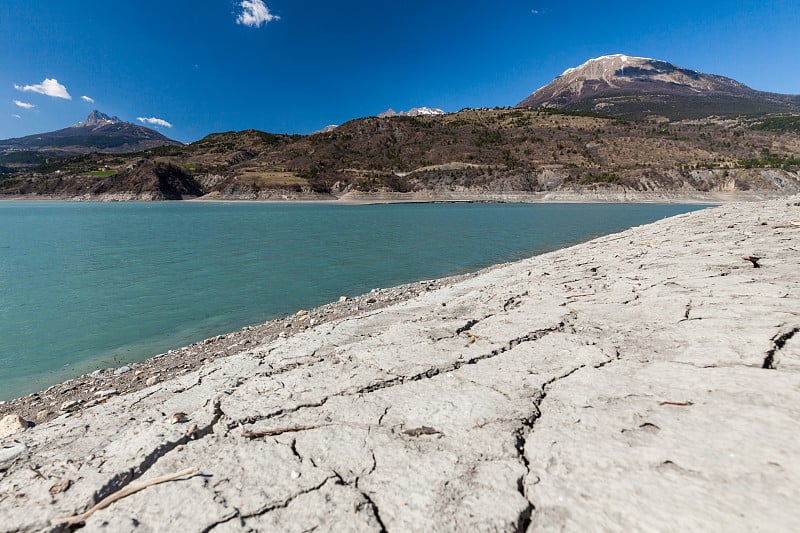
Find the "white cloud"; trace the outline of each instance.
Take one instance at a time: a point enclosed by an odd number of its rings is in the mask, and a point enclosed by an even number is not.
[[[237,23],[251,27],[260,27],[264,24],[280,19],[280,17],[271,13],[262,0],[244,0],[239,4],[242,9],[236,20]]]
[[[60,98],[70,100],[72,99],[65,86],[61,84],[55,79],[45,79],[42,83],[34,85],[26,85],[24,86],[14,85],[15,89],[25,92],[33,92],[57,98]]]
[[[159,118],[153,117],[148,118],[144,117],[137,117],[137,120],[143,123],[159,126],[170,128],[174,126],[165,120]]]
[[[31,109],[37,106],[34,105],[26,102],[25,102],[18,100],[13,100],[13,103],[17,106],[24,109]]]
[[[94,103],[95,101],[94,99],[88,96],[84,95],[80,97],[81,99],[82,100],[89,103]]]
[[[12,114],[11,116],[15,118],[19,119],[23,118],[18,114]]]

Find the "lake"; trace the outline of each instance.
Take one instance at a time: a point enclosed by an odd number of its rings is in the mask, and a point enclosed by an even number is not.
[[[38,390],[82,373],[144,358],[206,338],[332,301],[343,295],[353,296],[380,287],[474,271],[488,265],[523,258],[703,207],[698,205],[622,204],[430,204],[352,205],[249,203],[84,203],[80,202],[0,202],[0,400],[6,400]]]

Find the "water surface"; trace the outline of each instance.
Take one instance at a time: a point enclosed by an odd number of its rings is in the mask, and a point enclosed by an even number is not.
[[[335,300],[341,295],[357,295],[375,288],[472,271],[496,263],[522,258],[702,207],[685,205],[630,204],[411,204],[352,206],[316,204],[221,203],[124,203],[0,202],[0,400],[16,397],[94,369],[121,365],[205,338]]]

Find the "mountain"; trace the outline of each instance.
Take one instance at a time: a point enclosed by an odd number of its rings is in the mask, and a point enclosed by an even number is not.
[[[413,117],[442,115],[447,114],[443,110],[436,108],[422,107],[418,107],[405,111],[395,112],[392,108],[378,115],[379,118],[385,118],[397,116],[408,116]]]
[[[164,145],[180,145],[181,143],[168,138],[155,130],[123,121],[117,117],[111,117],[96,110],[90,113],[86,120],[60,130],[18,138],[0,140],[0,153],[29,152],[47,153],[49,155],[75,155],[95,152],[110,153],[127,153],[141,151]],[[18,160],[20,154],[13,154]]]
[[[661,60],[616,54],[592,59],[577,67],[567,69],[560,76],[519,103],[518,107],[540,107],[595,112],[636,119],[661,116],[674,120],[703,118],[711,116],[735,116],[787,112],[800,112],[800,95],[787,95],[757,91],[733,79],[680,67]]]
[[[69,199],[141,200],[204,197],[222,199],[302,199],[343,197],[349,195],[409,192],[428,199],[468,193],[475,199],[497,198],[501,195],[572,192],[593,194],[598,198],[635,198],[640,193],[682,198],[745,190],[757,194],[797,194],[800,190],[800,137],[789,117],[654,123],[558,109],[498,108],[493,109],[467,109],[442,115],[424,116],[367,117],[346,122],[329,132],[306,136],[273,134],[252,130],[212,134],[190,145],[161,147],[135,154],[93,154],[53,160],[30,171],[0,175],[0,197],[38,197]]]
[[[99,126],[124,122],[116,116],[112,117],[94,109],[88,116],[86,120],[78,123],[72,126],[72,128],[90,126]]]

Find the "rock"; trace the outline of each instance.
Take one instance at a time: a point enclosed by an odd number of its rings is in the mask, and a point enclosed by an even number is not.
[[[106,389],[99,391],[95,392],[93,395],[99,399],[107,398],[111,396],[119,394],[117,390],[112,388],[110,389]]]
[[[0,419],[0,438],[5,438],[25,430],[33,424],[25,420],[17,414],[10,414]]]
[[[146,380],[145,384],[148,388],[149,387],[157,383],[158,383],[159,379],[158,376],[149,376]]]
[[[62,403],[60,407],[60,411],[69,412],[73,411],[81,405],[81,401],[77,400],[69,400],[71,401],[66,401]]]
[[[55,496],[55,495],[60,493],[65,492],[71,487],[72,482],[70,478],[65,478],[52,485],[49,489],[50,494]]]
[[[182,423],[189,421],[189,418],[187,414],[183,412],[177,412],[172,415],[171,420],[171,424],[175,424]]]
[[[38,423],[42,423],[46,420],[50,413],[50,411],[46,410],[42,410],[38,411],[35,418],[37,424]]]
[[[340,296],[338,300],[339,303],[343,303],[348,301],[350,299],[346,296]]]
[[[118,368],[114,371],[114,375],[121,375],[129,372],[133,369],[131,367],[126,365]]]
[[[6,470],[10,467],[14,460],[27,450],[27,445],[20,443],[15,443],[7,446],[0,447],[0,471]]]

